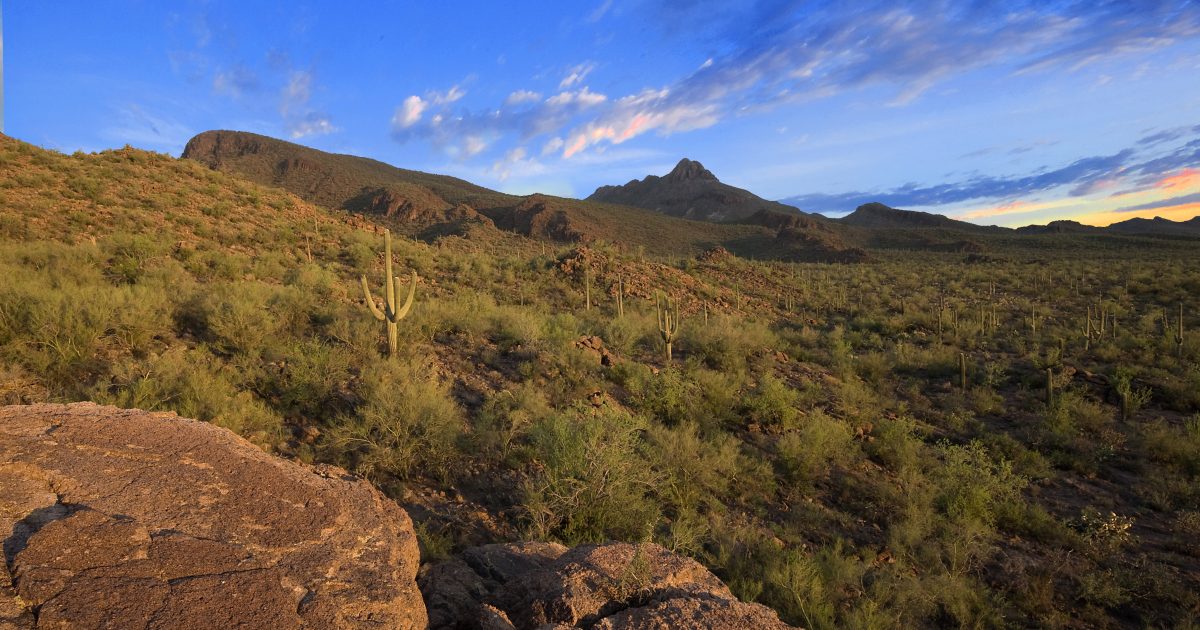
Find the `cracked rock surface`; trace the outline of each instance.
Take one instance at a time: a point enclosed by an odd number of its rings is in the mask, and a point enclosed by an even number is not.
[[[673,554],[658,545],[618,543],[582,546],[571,549],[551,543],[492,544],[471,549],[453,559],[425,568],[419,578],[433,630],[522,630],[539,628],[588,628],[612,630],[691,629],[789,629],[769,607],[739,601],[719,579],[694,560]]]
[[[223,428],[171,415],[80,404],[0,407],[0,534],[5,562],[0,568],[0,628],[425,628],[427,614],[415,581],[420,556],[409,515],[367,483],[333,467],[306,466],[269,456]]]

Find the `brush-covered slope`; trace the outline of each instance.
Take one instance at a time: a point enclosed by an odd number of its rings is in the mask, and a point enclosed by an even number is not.
[[[513,197],[453,177],[397,168],[375,160],[356,156],[330,153],[277,139],[246,132],[217,130],[204,132],[190,139],[181,157],[198,161],[214,169],[232,173],[249,180],[286,189],[309,201],[326,207],[394,216],[403,221],[422,223],[436,222],[442,215],[464,205],[471,208],[489,208],[515,204]]]
[[[672,216],[719,222],[740,221],[764,210],[787,213],[798,213],[795,208],[761,198],[748,191],[722,183],[698,162],[684,157],[670,173],[661,177],[653,175],[618,186],[601,186],[587,200],[644,208]]]
[[[771,605],[786,622],[812,627],[900,626],[905,627],[1174,627],[1200,609],[1200,549],[1196,549],[1200,442],[1200,322],[1194,309],[1200,252],[1192,241],[1145,237],[1061,235],[989,237],[989,243],[1038,242],[1038,251],[1005,250],[965,268],[962,255],[920,252],[880,253],[871,266],[755,262],[713,252],[700,260],[604,245],[557,247],[493,229],[498,238],[392,239],[397,274],[419,273],[415,304],[399,328],[399,355],[384,359],[384,330],[363,305],[360,274],[377,294],[383,274],[382,238],[363,217],[324,210],[288,194],[186,161],[134,150],[67,156],[0,137],[0,403],[88,401],[180,413],[222,425],[287,458],[340,465],[366,478],[412,515],[426,562],[481,545],[518,541],[651,541],[691,557],[713,571],[741,599]],[[628,620],[618,606],[659,606],[660,557],[643,552],[594,581],[603,591],[572,588],[560,612],[583,596]],[[459,573],[466,595],[485,596],[509,565],[480,562]],[[671,296],[681,317],[672,360],[664,356],[655,296]],[[1120,318],[1104,335],[1083,340],[1079,323],[1099,305]],[[525,593],[548,593],[579,575],[545,564]],[[1161,329],[1164,306],[1173,322],[1179,302],[1185,303],[1183,345]],[[1108,249],[1062,255],[1062,241],[1118,244]],[[1122,412],[1113,388],[1125,379],[1137,396]],[[782,227],[743,226],[756,239],[774,240]],[[1048,367],[1054,403],[1043,402]]]

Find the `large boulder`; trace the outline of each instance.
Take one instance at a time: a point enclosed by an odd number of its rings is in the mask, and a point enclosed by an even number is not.
[[[468,550],[456,558],[425,568],[418,579],[430,612],[430,627],[435,630],[522,630],[539,628],[674,629],[790,628],[769,609],[760,605],[740,602],[718,578],[694,560],[671,553],[657,545],[618,543],[567,548],[549,543],[488,545]]]
[[[156,413],[83,404],[0,407],[0,525],[5,563],[0,569],[0,628],[234,628],[425,628],[426,610],[415,582],[419,556],[412,524],[406,513],[367,483],[333,467],[313,467],[268,456],[227,430],[205,423]]]

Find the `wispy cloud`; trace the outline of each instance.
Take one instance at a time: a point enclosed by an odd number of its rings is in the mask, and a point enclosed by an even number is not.
[[[1192,193],[1137,205],[1118,208],[1114,212],[1134,212],[1148,210],[1153,210],[1178,206],[1200,203],[1200,193]]]
[[[1127,148],[1112,154],[1082,158],[1059,168],[1039,170],[1028,174],[1002,177],[992,176],[974,177],[958,182],[929,185],[909,184],[889,190],[807,194],[790,197],[781,201],[809,211],[824,212],[845,212],[871,200],[898,207],[934,207],[981,200],[1013,200],[1069,186],[1067,197],[1091,196],[1111,190],[1120,190],[1119,195],[1150,187],[1164,187],[1165,176],[1200,166],[1200,138],[1168,150],[1147,154],[1145,145]]]
[[[212,84],[213,90],[218,93],[236,98],[240,98],[249,93],[258,90],[260,82],[257,74],[243,65],[236,64],[230,68],[219,70],[214,74]]]
[[[324,135],[332,133],[338,130],[332,123],[331,118],[326,114],[314,112],[308,114],[304,118],[292,122],[289,126],[289,133],[292,139],[298,139],[310,136]]]
[[[281,114],[285,116],[299,108],[306,106],[311,98],[312,83],[313,79],[312,74],[306,71],[293,71],[290,76],[288,81],[281,92],[280,109]]]
[[[582,82],[595,68],[595,64],[590,62],[574,66],[562,80],[559,85],[560,90],[569,88]]]
[[[130,104],[116,109],[115,123],[101,131],[102,137],[115,142],[166,152],[175,152],[181,149],[190,137],[194,136],[194,131],[186,125],[163,114],[149,111],[137,104]]]
[[[518,90],[511,93],[505,100],[504,104],[508,106],[518,105],[537,102],[541,100],[542,96],[540,93],[529,90]]]
[[[922,97],[929,89],[955,76],[990,66],[1012,74],[1077,69],[1108,57],[1161,48],[1200,34],[1200,5],[1166,0],[1102,3],[1071,1],[1057,3],[1019,2],[1014,3],[937,1],[924,3],[863,2],[826,4],[795,0],[760,0],[735,10],[720,4],[660,0],[641,6],[660,13],[646,19],[682,37],[705,40],[724,53],[705,59],[696,70],[671,82],[621,95],[598,95],[584,84],[597,67],[590,62],[571,68],[559,83],[560,94],[541,101],[533,90],[514,90],[500,105],[476,111],[444,112],[441,119],[399,116],[400,124],[393,124],[393,137],[402,143],[425,137],[442,146],[459,146],[467,135],[498,137],[514,133],[520,143],[544,134],[543,147],[557,145],[561,158],[573,158],[590,149],[625,142],[646,133],[670,134],[708,127],[730,118],[873,86],[891,89],[890,105],[903,106]],[[1037,188],[1056,175],[1031,176],[1017,185]],[[1108,162],[1085,161],[1067,168],[1104,170]],[[1072,169],[1056,176],[1071,180]],[[1102,156],[1121,161],[1129,155]],[[567,109],[567,94],[576,95]]]

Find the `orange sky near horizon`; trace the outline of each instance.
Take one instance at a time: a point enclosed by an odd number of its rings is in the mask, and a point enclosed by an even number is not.
[[[1200,169],[1183,169],[1163,178],[1146,189],[1100,197],[1084,196],[1045,201],[1014,201],[999,205],[966,210],[952,214],[953,218],[976,221],[993,217],[1000,225],[1017,226],[1044,223],[1056,219],[1065,219],[1100,227],[1135,218],[1148,218],[1161,217],[1175,221],[1186,221],[1200,215],[1200,201],[1188,200],[1182,203],[1136,210],[1121,209],[1166,202],[1172,199],[1200,193]]]

